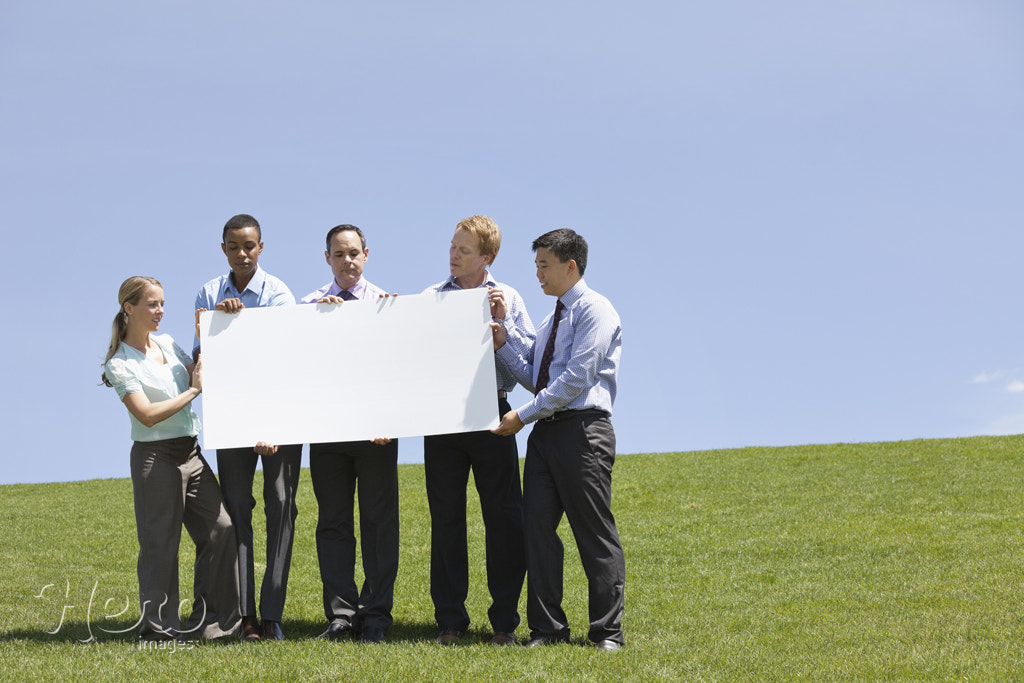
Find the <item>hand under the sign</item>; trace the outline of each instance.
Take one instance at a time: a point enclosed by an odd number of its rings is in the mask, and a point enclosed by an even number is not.
[[[254,451],[261,456],[274,456],[278,451],[278,446],[263,441],[259,441],[254,448]]]
[[[499,425],[490,431],[501,436],[514,435],[524,428],[524,422],[520,419],[517,410],[511,410],[503,416]]]

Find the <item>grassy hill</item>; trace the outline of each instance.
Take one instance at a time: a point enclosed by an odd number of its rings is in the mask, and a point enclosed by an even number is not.
[[[627,559],[626,649],[608,654],[583,646],[587,623],[585,583],[572,539],[563,522],[567,561],[565,607],[574,630],[574,644],[533,650],[490,647],[479,508],[470,503],[471,633],[464,646],[438,648],[428,587],[429,523],[421,465],[400,465],[402,548],[393,627],[387,644],[323,643],[313,639],[324,627],[314,540],[316,504],[306,471],[301,481],[297,535],[284,627],[288,640],[282,643],[206,645],[173,651],[140,649],[132,633],[112,634],[137,620],[136,544],[129,479],[0,487],[0,677],[23,679],[180,680],[190,678],[457,680],[604,680],[939,679],[1003,680],[1024,678],[1024,594],[1021,436],[620,456],[615,466],[613,503]],[[188,540],[182,544],[182,598],[190,595],[192,550]]]

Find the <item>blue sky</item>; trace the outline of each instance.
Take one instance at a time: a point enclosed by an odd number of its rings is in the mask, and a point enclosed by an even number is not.
[[[447,276],[447,244],[457,221],[476,212],[493,216],[505,237],[493,273],[519,289],[537,323],[554,307],[535,282],[530,242],[548,229],[571,226],[591,242],[587,281],[616,304],[625,328],[619,393],[613,418],[621,454],[749,446],[889,440],[1024,432],[1019,266],[1024,240],[1024,6],[1008,1],[576,2],[46,2],[12,0],[0,7],[0,221],[8,256],[0,281],[9,298],[3,350],[10,363],[2,413],[7,455],[0,484],[128,476],[129,420],[113,391],[97,386],[119,284],[127,275],[146,274],[162,280],[168,304],[162,330],[188,341],[195,293],[205,281],[228,270],[219,246],[221,227],[233,213],[252,213],[264,227],[263,265],[302,297],[331,278],[322,255],[326,230],[343,221],[363,227],[369,239],[368,279],[398,293],[414,293]],[[420,461],[421,442],[406,438],[399,447],[402,461]],[[513,407],[527,400],[521,388],[511,395]]]

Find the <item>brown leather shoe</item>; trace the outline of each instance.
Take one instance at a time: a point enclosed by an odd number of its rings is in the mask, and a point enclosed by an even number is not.
[[[436,642],[441,645],[454,645],[459,638],[464,634],[464,632],[456,629],[443,629],[436,638]]]
[[[261,625],[261,634],[263,640],[275,640],[280,641],[285,639],[279,622],[267,620],[264,620]]]
[[[495,632],[490,644],[499,646],[514,645],[516,641],[514,633],[502,632]]]
[[[257,618],[252,616],[244,616],[242,619],[242,639],[246,641],[255,642],[261,640],[259,622]]]

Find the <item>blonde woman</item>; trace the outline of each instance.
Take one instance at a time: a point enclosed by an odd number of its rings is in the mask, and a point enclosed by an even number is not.
[[[237,562],[234,534],[215,476],[198,448],[199,420],[190,403],[202,392],[202,367],[182,351],[169,335],[157,334],[163,314],[164,300],[163,288],[155,278],[135,276],[123,281],[118,294],[120,308],[113,322],[111,341],[105,362],[104,383],[114,388],[129,412],[133,442],[130,461],[139,547],[138,570],[141,615],[140,639],[201,638],[212,639],[237,634],[240,622]],[[183,524],[196,545],[192,613],[185,628],[181,627],[178,594],[178,551]]]

